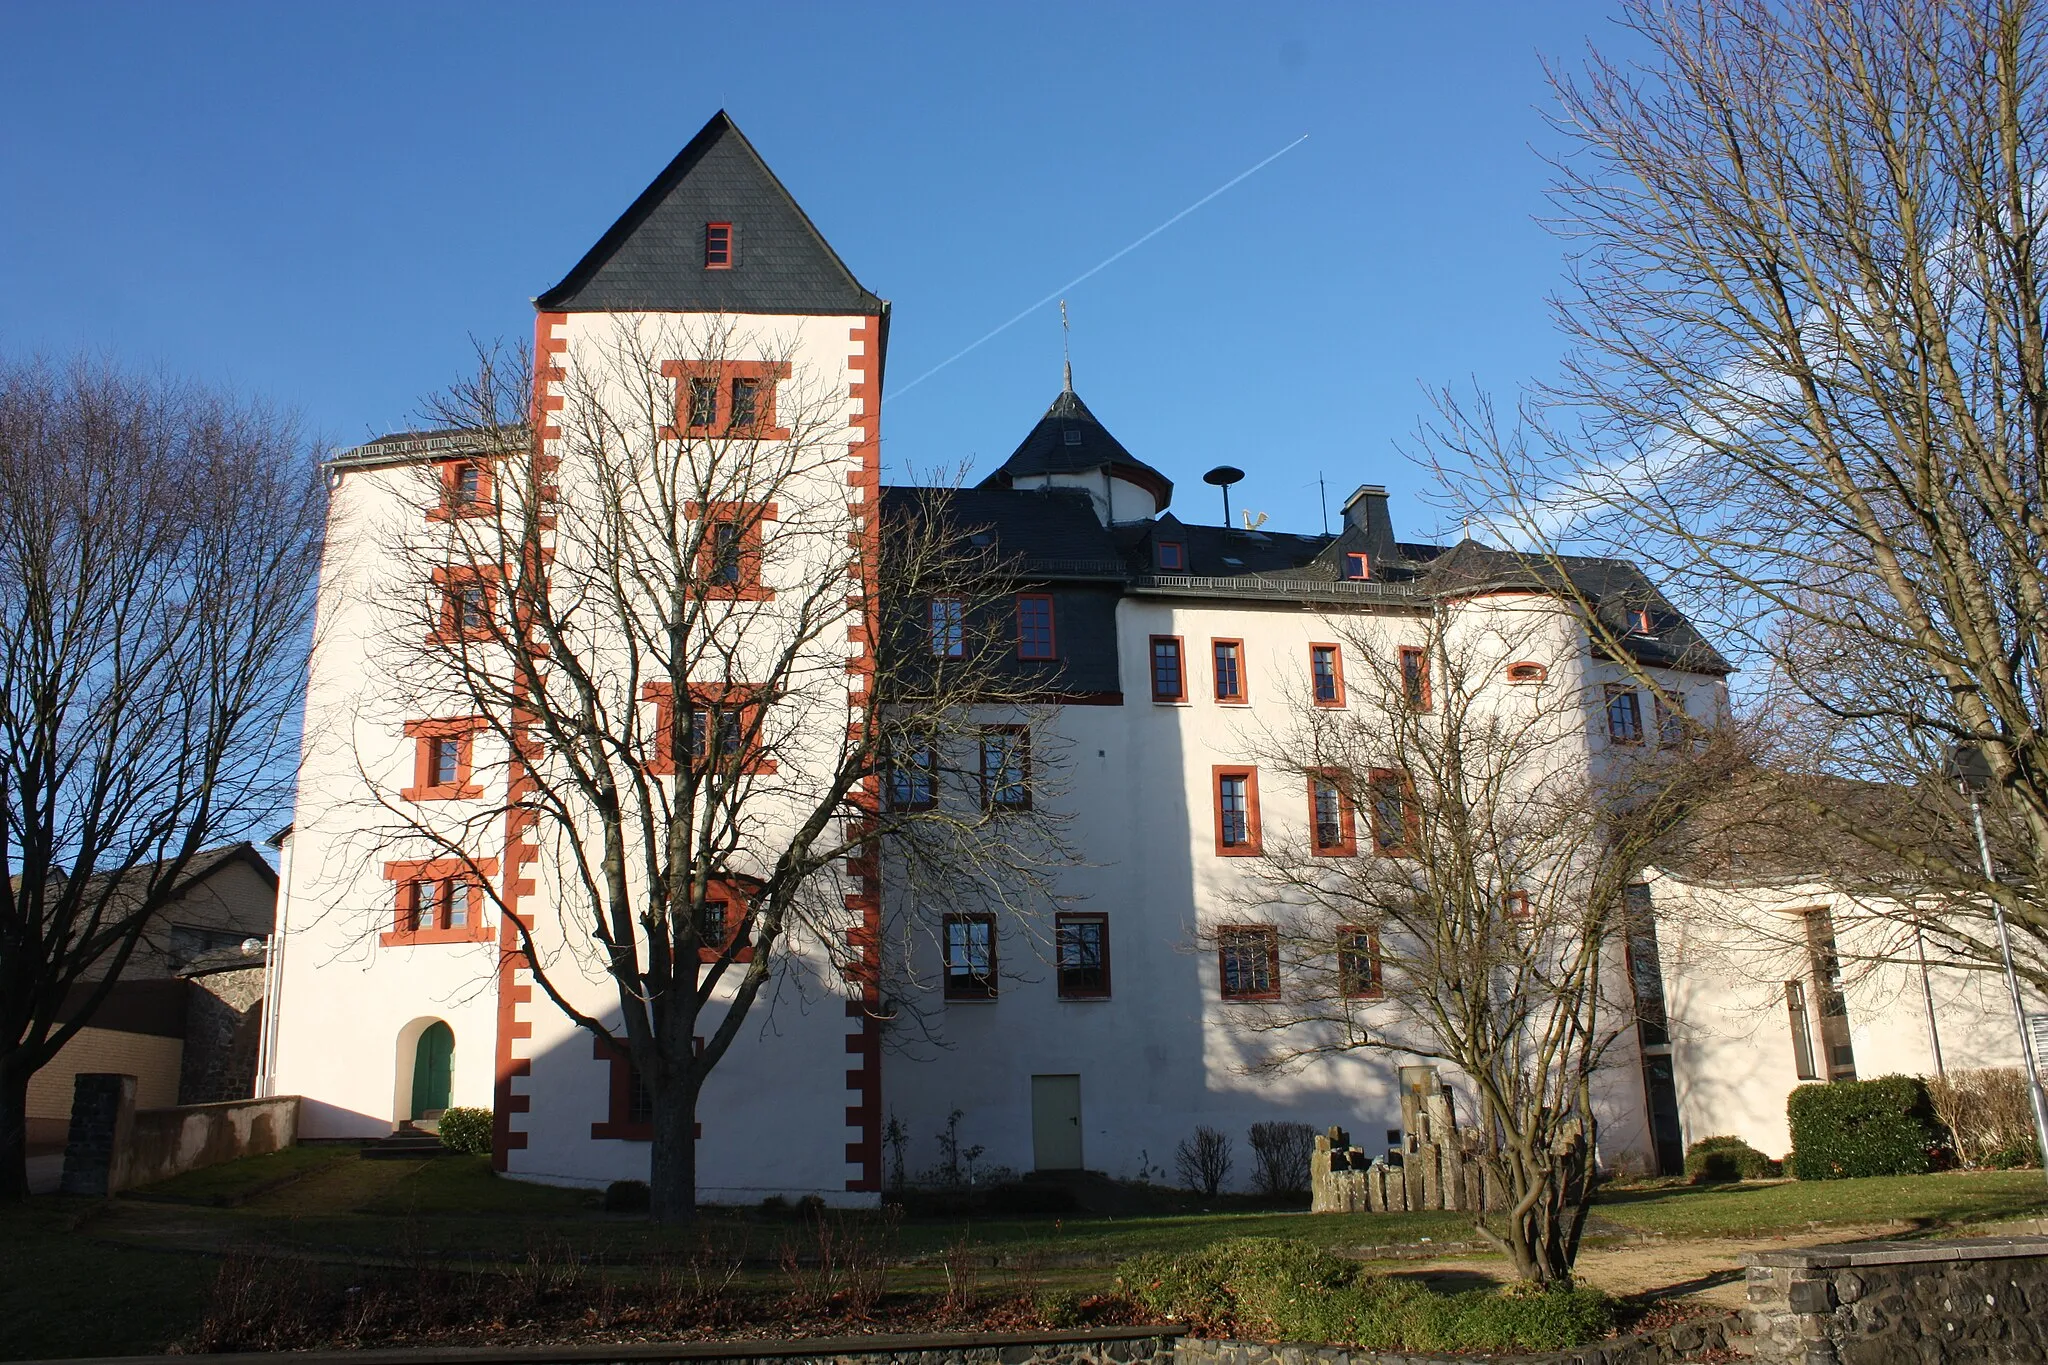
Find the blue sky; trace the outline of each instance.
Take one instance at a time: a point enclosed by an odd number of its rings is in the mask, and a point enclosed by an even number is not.
[[[229,384],[299,410],[317,435],[343,445],[410,424],[420,399],[462,372],[474,338],[531,336],[530,297],[558,279],[713,111],[726,107],[865,284],[895,304],[889,378],[901,385],[1305,132],[1310,140],[1070,292],[1076,389],[1129,449],[1173,477],[1183,518],[1219,518],[1201,471],[1226,461],[1250,472],[1233,499],[1287,529],[1315,529],[1319,471],[1335,505],[1360,481],[1390,484],[1403,535],[1429,532],[1437,515],[1415,501],[1421,478],[1397,453],[1425,408],[1424,385],[1477,382],[1502,391],[1554,367],[1558,351],[1543,299],[1559,277],[1564,247],[1542,229],[1547,94],[1540,60],[1616,41],[1610,6],[1563,0],[1319,5],[1098,4],[1067,5],[33,5],[9,7],[0,70],[9,107],[0,141],[0,351],[63,354],[82,349]],[[1048,306],[887,405],[883,430],[891,475],[971,461],[985,474],[1020,440],[1059,388],[1059,313]]]

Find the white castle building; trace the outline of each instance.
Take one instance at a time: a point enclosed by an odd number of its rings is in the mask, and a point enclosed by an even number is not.
[[[1638,570],[1617,560],[1575,563],[1571,574],[1633,659],[1625,668],[1569,613],[1511,578],[1509,557],[1468,541],[1452,548],[1401,540],[1384,490],[1368,483],[1347,498],[1336,534],[1248,530],[1183,518],[1169,474],[1123,447],[1068,384],[1002,465],[975,487],[945,494],[961,522],[986,527],[1018,570],[1017,661],[1047,679],[1037,747],[1066,755],[1062,792],[1075,851],[1055,925],[948,918],[915,1012],[936,1034],[896,1039],[865,985],[764,999],[702,1094],[697,1166],[701,1198],[718,1203],[817,1193],[838,1204],[873,1202],[885,1184],[885,1126],[908,1135],[910,1169],[931,1166],[947,1127],[986,1165],[1160,1178],[1197,1124],[1239,1135],[1257,1121],[1294,1120],[1399,1140],[1398,1062],[1361,1050],[1278,1075],[1247,1071],[1254,1048],[1229,1011],[1291,968],[1243,908],[1245,855],[1265,840],[1300,836],[1339,856],[1386,857],[1399,837],[1361,811],[1326,840],[1313,786],[1259,767],[1259,740],[1308,705],[1344,709],[1380,674],[1355,655],[1366,640],[1389,661],[1421,646],[1442,611],[1536,613],[1545,654],[1497,660],[1504,706],[1540,687],[1577,700],[1567,760],[1594,772],[1614,747],[1655,746],[1667,722],[1637,683],[1647,673],[1698,722],[1725,713],[1727,664]],[[509,914],[532,925],[536,950],[568,959],[576,948],[554,916],[544,843],[516,818],[465,826],[484,774],[514,772],[467,717],[421,711],[378,604],[408,589],[379,529],[448,515],[422,488],[489,496],[460,432],[388,436],[337,458],[298,799],[285,859],[263,1084],[304,1098],[302,1136],[375,1138],[455,1104],[494,1109],[496,1165],[519,1178],[584,1185],[647,1177],[649,1122],[628,1067],[537,988]],[[821,470],[815,504],[883,505],[878,447],[890,308],[858,282],[735,126],[720,113],[536,306],[537,395],[546,415],[615,339],[715,331],[739,349],[773,335],[775,351],[735,358],[698,394],[692,355],[658,356],[679,406],[743,402],[773,428],[779,385],[825,395],[845,456]],[[1652,1021],[1624,1041],[1600,1091],[1602,1157],[1669,1170],[1687,1141],[1731,1129],[1782,1152],[1784,1094],[1805,1075],[1928,1071],[1913,1010],[1822,981],[1797,999],[1666,930],[1661,967],[1698,962],[1696,976],[1664,982],[1654,940],[1636,945],[1629,976]],[[435,856],[384,835],[394,801],[459,838],[495,895],[479,896]],[[1994,998],[1952,976],[1942,1003],[1980,1060],[2010,1062]],[[562,969],[566,1005],[597,1018],[618,1011],[614,985],[599,971]],[[450,640],[495,587],[447,583]],[[1835,901],[1826,888],[1791,888],[1758,913],[1797,914]],[[1645,897],[1721,894],[1676,872],[1647,879]],[[873,931],[889,887],[867,885],[851,908]],[[821,663],[858,677],[863,647],[851,639],[834,655]],[[792,590],[799,564],[769,570],[760,593]],[[818,704],[806,724],[845,727],[845,715]],[[549,553],[578,554],[565,530]],[[1799,973],[1834,970],[1820,952]],[[1215,926],[1240,925],[1219,951]]]

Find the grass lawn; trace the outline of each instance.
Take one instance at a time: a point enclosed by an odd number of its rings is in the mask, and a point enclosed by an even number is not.
[[[356,1149],[350,1147],[296,1146],[268,1154],[250,1157],[188,1172],[137,1190],[138,1195],[201,1204],[238,1204],[251,1197],[317,1173],[341,1161],[356,1159]]]
[[[212,1257],[104,1244],[89,1236],[95,1201],[46,1195],[31,1201],[28,1207],[0,1212],[0,1355],[12,1359],[155,1353],[196,1327],[218,1264]]]
[[[1763,1235],[1829,1225],[1863,1225],[1902,1221],[1924,1229],[1951,1229],[1966,1236],[1970,1225],[2048,1213],[2048,1185],[2039,1171],[2017,1170],[1809,1182],[1793,1181],[1716,1186],[1673,1186],[1609,1192],[1596,1202],[1594,1216],[1622,1229],[1677,1238]]]

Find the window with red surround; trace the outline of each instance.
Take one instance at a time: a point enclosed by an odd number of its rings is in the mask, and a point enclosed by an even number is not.
[[[1420,820],[1412,780],[1407,773],[1377,768],[1369,774],[1370,814],[1371,832],[1376,851],[1385,856],[1410,857],[1420,841]]]
[[[677,381],[672,424],[661,427],[659,434],[665,441],[683,438],[785,440],[791,431],[777,425],[777,383],[792,376],[790,361],[662,361],[661,374]]]
[[[1263,851],[1258,802],[1258,775],[1256,767],[1216,765],[1212,770],[1216,849],[1218,856],[1234,857],[1255,856]]]
[[[447,520],[452,518],[490,515],[496,510],[494,478],[489,462],[476,457],[440,462],[441,500],[428,514],[430,520]]]
[[[1401,647],[1398,652],[1399,669],[1403,692],[1403,702],[1410,711],[1429,712],[1433,706],[1428,655],[1425,649],[1418,647]]]
[[[743,964],[753,961],[753,948],[747,937],[751,928],[751,905],[759,889],[758,884],[746,884],[738,880],[720,880],[708,884],[698,917],[699,961],[704,964],[716,964],[729,949],[731,954],[729,961]]]
[[[994,916],[987,914],[947,914],[942,918],[942,944],[944,956],[944,997],[950,1000],[992,1000],[998,993],[995,922]]]
[[[448,857],[428,860],[387,862],[383,869],[384,877],[393,884],[393,926],[379,937],[384,946],[489,941],[493,936],[486,911],[488,895],[484,882],[497,874],[497,860]]]
[[[428,642],[439,644],[489,640],[495,637],[499,575],[489,570],[466,567],[451,567],[434,569],[433,579],[439,602],[435,628]]]
[[[1063,913],[1056,916],[1056,959],[1059,998],[1074,1000],[1108,999],[1111,995],[1110,950],[1107,915],[1099,913]]]
[[[404,734],[416,742],[414,783],[400,792],[402,798],[411,801],[474,799],[484,794],[481,786],[472,783],[473,738],[487,724],[481,716],[409,721],[404,726]]]
[[[696,572],[707,598],[726,600],[771,600],[775,591],[762,585],[763,526],[780,518],[777,503],[714,502],[706,504],[685,503],[685,515],[701,525],[696,551]]]
[[[1507,665],[1506,676],[1508,682],[1522,684],[1541,684],[1547,680],[1547,666],[1539,662],[1523,661]]]
[[[1213,677],[1215,700],[1229,703],[1244,703],[1247,698],[1247,682],[1242,641],[1233,639],[1213,639],[1212,643]]]
[[[1528,921],[1531,917],[1531,904],[1529,892],[1523,889],[1513,889],[1505,892],[1503,896],[1503,910],[1508,919],[1520,922]]]
[[[1156,546],[1157,568],[1163,572],[1184,572],[1186,564],[1184,544],[1180,542],[1159,542]]]
[[[1266,926],[1222,926],[1217,931],[1220,995],[1225,1000],[1269,1000],[1279,998],[1279,963],[1277,929]]]
[[[1310,826],[1312,835],[1312,850],[1315,856],[1356,856],[1355,814],[1341,769],[1325,769],[1310,773],[1308,780]]]
[[[591,1125],[591,1138],[646,1142],[654,1138],[653,1094],[632,1064],[627,1045],[621,1040],[593,1038],[593,1059],[608,1064],[607,1118]],[[694,1137],[702,1139],[702,1125],[700,1121],[694,1127]],[[702,1051],[702,1038],[694,1039],[698,1053]]]
[[[1053,598],[1045,594],[1020,594],[1016,600],[1017,636],[1017,655],[1022,660],[1050,660],[1056,658],[1055,629]]]
[[[1338,982],[1341,996],[1348,999],[1379,999],[1383,993],[1381,952],[1377,934],[1370,929],[1353,926],[1343,926],[1338,929]]]
[[[1187,699],[1181,637],[1155,635],[1150,638],[1150,669],[1152,697],[1155,702],[1182,702]]]
[[[1345,703],[1345,687],[1340,646],[1333,643],[1313,643],[1309,646],[1311,667],[1312,701],[1318,707],[1343,707]]]
[[[708,270],[723,270],[732,268],[734,262],[733,239],[733,225],[728,222],[712,222],[705,225],[705,245],[704,268]]]
[[[675,776],[677,754],[684,755],[692,771],[705,772],[710,764],[737,775],[763,775],[777,772],[776,760],[762,756],[763,702],[758,688],[745,685],[698,684],[690,687],[690,703],[678,716],[669,682],[651,682],[643,685],[642,700],[655,706],[646,770],[653,776]]]
[[[1351,552],[1344,555],[1344,579],[1362,581],[1370,578],[1369,556],[1362,552]]]

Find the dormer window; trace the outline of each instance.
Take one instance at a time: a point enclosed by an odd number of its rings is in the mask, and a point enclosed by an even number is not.
[[[1158,568],[1163,571],[1178,572],[1185,568],[1185,546],[1179,542],[1159,542],[1156,546],[1156,556]]]
[[[1064,444],[1069,447],[1079,447],[1082,443],[1082,434],[1077,428],[1067,428],[1063,434]]]
[[[1351,552],[1344,555],[1343,575],[1346,580],[1363,581],[1370,578],[1369,556],[1363,552]]]
[[[705,230],[705,270],[730,269],[733,263],[732,255],[732,225],[728,223],[707,223]]]
[[[1635,635],[1648,636],[1654,634],[1650,613],[1647,609],[1638,608],[1630,610],[1628,617],[1630,633]]]

